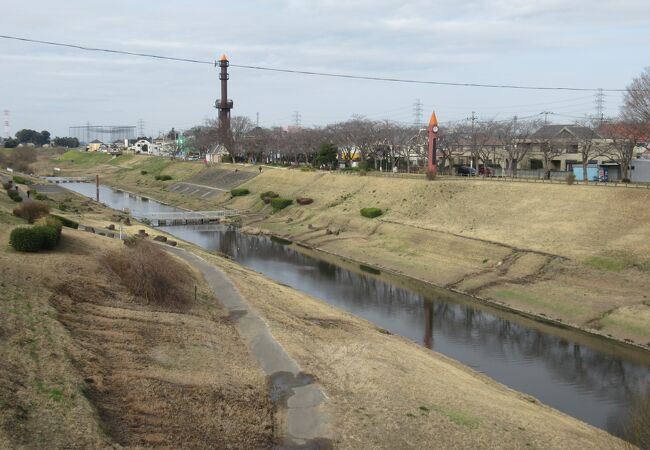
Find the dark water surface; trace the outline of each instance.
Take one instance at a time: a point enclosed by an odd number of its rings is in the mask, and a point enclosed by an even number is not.
[[[263,236],[249,236],[220,225],[191,225],[160,228],[167,232],[209,250],[216,250],[229,255],[238,262],[279,281],[368,320],[393,333],[401,335],[459,361],[516,390],[527,393],[568,414],[617,435],[621,435],[633,401],[650,394],[650,357],[648,352],[634,350],[577,332],[541,325],[526,319],[476,303],[466,297],[399,278],[377,274],[375,270],[307,252]],[[101,186],[100,201],[116,209],[129,208],[135,217],[146,217],[147,212],[174,211],[178,209]],[[62,186],[91,197],[95,197],[95,186],[88,183],[67,183]]]

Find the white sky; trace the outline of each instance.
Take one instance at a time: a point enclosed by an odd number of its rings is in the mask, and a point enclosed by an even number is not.
[[[623,88],[650,63],[649,0],[476,0],[400,1],[394,0],[300,1],[296,0],[236,1],[35,1],[25,0],[4,5],[1,34],[211,61],[225,52],[233,64],[260,65],[283,68],[429,80],[477,83]],[[209,66],[88,52],[0,39],[0,109],[10,109],[12,133],[22,128],[47,129],[54,135],[68,135],[69,125],[136,125],[139,119],[144,120],[147,135],[171,128],[185,129],[217,115],[213,104],[219,93],[217,70]],[[595,110],[594,93],[585,92],[522,91],[415,85],[313,77],[230,68],[229,95],[236,105],[232,115],[246,115],[254,120],[259,111],[261,126],[291,124],[295,110],[300,112],[303,125],[321,125],[359,114],[370,118],[414,122],[413,103],[421,98],[425,119],[433,108],[442,122],[463,119],[475,111],[480,118],[504,119],[517,114],[524,118],[547,110],[557,113],[550,120],[568,123]],[[605,106],[608,116],[618,113],[621,94],[607,93]]]

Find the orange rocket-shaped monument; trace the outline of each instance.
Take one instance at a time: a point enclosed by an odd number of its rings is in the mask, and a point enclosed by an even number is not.
[[[433,111],[428,125],[428,160],[427,173],[434,177],[437,173],[437,143],[438,123],[435,111]]]

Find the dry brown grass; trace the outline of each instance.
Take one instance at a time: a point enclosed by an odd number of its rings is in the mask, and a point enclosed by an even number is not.
[[[18,217],[20,217],[28,221],[29,224],[34,223],[35,220],[45,216],[50,213],[50,209],[48,205],[41,202],[33,201],[24,203],[17,207],[13,210],[13,214]]]
[[[105,254],[102,260],[106,265],[134,295],[142,297],[149,303],[175,309],[186,309],[192,300],[192,291],[194,278],[183,264],[154,244],[143,240],[137,240],[135,246],[125,246],[119,250],[113,250]]]
[[[119,283],[98,256],[110,251],[121,251],[123,245],[118,241],[74,230],[66,230],[66,235],[56,252],[20,255],[4,246],[0,248],[0,394],[0,448],[50,448],[54,449],[109,448],[267,448],[272,445],[274,430],[274,413],[264,376],[248,353],[228,315],[199,276],[194,275],[198,288],[198,300],[189,304],[186,311],[149,304]],[[11,226],[0,223],[0,241],[6,242]]]
[[[625,428],[624,431],[625,436],[628,441],[643,450],[650,449],[650,392],[645,397],[637,400],[633,405],[630,411],[629,419]]]

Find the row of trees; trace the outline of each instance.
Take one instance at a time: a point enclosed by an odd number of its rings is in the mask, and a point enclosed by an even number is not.
[[[470,156],[477,166],[498,165],[515,177],[519,165],[535,151],[535,158],[541,158],[544,169],[550,171],[552,161],[564,153],[578,154],[586,180],[589,161],[604,155],[620,163],[623,177],[627,179],[630,162],[638,145],[648,142],[650,134],[650,67],[628,86],[620,116],[615,121],[587,120],[577,123],[579,130],[574,136],[533,136],[544,124],[539,120],[510,120],[504,121],[486,120],[441,127],[438,148],[439,166],[444,171],[450,171],[460,156]],[[424,164],[426,156],[426,131],[417,127],[389,121],[375,121],[359,117],[321,127],[303,128],[299,127],[267,128],[255,127],[250,118],[238,116],[231,119],[231,129],[228,135],[220,135],[216,120],[191,129],[188,133],[190,145],[201,151],[206,151],[219,142],[224,145],[234,160],[256,162],[289,162],[333,166],[333,152],[339,153],[338,163],[346,164],[357,159],[361,165],[390,168],[400,165],[409,172],[413,163]]]
[[[424,165],[426,158],[426,131],[416,127],[388,121],[374,121],[359,117],[322,127],[281,129],[255,127],[247,117],[232,117],[230,139],[221,139],[215,122],[194,128],[188,133],[191,146],[201,151],[207,151],[217,142],[224,142],[233,160],[255,162],[308,163],[314,165],[332,167],[336,162],[319,154],[322,146],[339,153],[339,163],[346,164],[356,159],[362,166],[390,169],[397,166],[410,172],[412,164]],[[511,176],[516,176],[518,166],[535,151],[535,158],[541,158],[544,169],[551,171],[551,161],[565,153],[578,153],[585,175],[590,161],[604,155],[621,163],[623,177],[627,177],[629,163],[634,155],[634,149],[648,137],[648,122],[637,122],[622,119],[614,123],[581,122],[579,128],[580,132],[573,137],[533,137],[534,133],[544,125],[540,120],[518,120],[514,118],[508,121],[479,121],[442,127],[439,133],[438,161],[441,172],[451,172],[461,156],[471,158],[476,166],[500,166]]]
[[[22,129],[15,134],[15,138],[9,138],[4,141],[4,148],[14,148],[21,144],[30,144],[37,147],[49,144],[59,147],[75,148],[79,146],[79,141],[77,138],[69,137],[56,137],[51,140],[51,133],[46,130],[38,131],[30,129]]]

